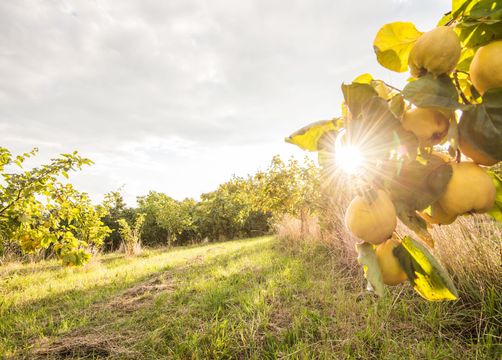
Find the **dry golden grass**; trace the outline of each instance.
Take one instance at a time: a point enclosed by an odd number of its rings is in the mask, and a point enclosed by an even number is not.
[[[502,352],[502,281],[502,255],[501,250],[502,226],[485,215],[471,215],[458,218],[454,224],[444,226],[434,225],[430,230],[436,246],[431,250],[451,275],[459,292],[460,299],[453,304],[445,304],[451,311],[458,323],[457,327],[459,335],[480,348],[494,346]],[[322,243],[329,248],[333,261],[345,266],[349,273],[354,275],[352,282],[360,285],[362,276],[354,245],[357,240],[352,237],[345,228],[343,218],[347,205],[355,194],[347,190],[345,193],[338,193],[323,205],[324,215],[319,226],[322,230],[319,235],[307,234],[308,243]],[[291,243],[299,243],[304,242],[298,228],[299,221],[291,218],[286,218],[277,227],[279,237]],[[416,235],[399,222],[397,231],[399,235],[410,235],[417,239]],[[319,219],[312,217],[311,222]],[[417,294],[417,301],[421,301]]]

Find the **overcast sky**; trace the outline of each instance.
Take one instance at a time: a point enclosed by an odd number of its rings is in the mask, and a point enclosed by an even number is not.
[[[400,86],[404,77],[381,68],[377,63],[372,48],[372,41],[380,26],[390,21],[413,21],[421,31],[430,30],[450,6],[450,1],[362,0],[357,1],[267,0],[84,0],[78,1],[34,0],[0,1],[0,144],[16,153],[38,147],[41,161],[76,149],[96,164],[71,177],[79,189],[87,192],[98,202],[106,192],[125,185],[123,192],[130,205],[134,205],[135,197],[153,190],[164,192],[176,198],[194,197],[211,190],[234,174],[242,176],[267,167],[273,155],[304,157],[304,152],[283,142],[284,136],[311,122],[340,115],[341,84],[364,72]]]

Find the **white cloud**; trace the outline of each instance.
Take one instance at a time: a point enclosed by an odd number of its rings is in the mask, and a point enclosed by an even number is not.
[[[74,177],[79,186],[96,197],[125,183],[129,201],[153,188],[177,197],[192,196],[211,189],[234,173],[241,175],[267,165],[274,153],[303,155],[299,150],[282,142],[285,136],[309,122],[338,115],[341,98],[340,84],[363,72],[369,72],[389,82],[402,84],[405,75],[392,74],[379,67],[372,51],[372,40],[379,27],[388,21],[407,20],[416,22],[419,29],[429,30],[450,5],[447,1],[313,1],[250,0],[231,2],[221,0],[145,1],[49,1],[19,0],[0,2],[0,142],[15,151],[25,151],[34,146],[40,147],[42,160],[75,149],[97,162],[93,167]]]

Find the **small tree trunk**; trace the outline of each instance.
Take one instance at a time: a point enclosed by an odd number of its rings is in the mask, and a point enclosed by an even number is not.
[[[300,212],[301,230],[301,234],[302,238],[304,237],[305,233],[305,212],[303,208]]]

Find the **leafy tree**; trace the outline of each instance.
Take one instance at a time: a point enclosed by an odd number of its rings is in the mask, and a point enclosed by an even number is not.
[[[252,179],[253,183],[254,191],[251,192],[252,196],[253,207],[257,210],[268,213],[273,214],[273,219],[276,220],[287,214],[300,217],[302,224],[302,233],[307,213],[312,213],[319,205],[320,197],[320,193],[319,189],[321,176],[320,169],[311,161],[306,158],[302,167],[295,159],[290,159],[288,163],[284,163],[279,156],[274,156],[270,166],[266,171],[257,173]]]
[[[82,158],[77,153],[65,154],[47,164],[27,170],[23,170],[23,164],[26,159],[36,155],[37,150],[14,157],[6,148],[0,148],[0,171],[4,182],[0,186],[0,232],[1,236],[0,253],[18,252],[48,256],[53,254],[60,258],[65,265],[81,265],[89,259],[91,252],[99,249],[110,230],[100,221],[107,210],[94,207],[86,194],[78,191],[70,184],[64,184],[59,181],[60,176],[68,177],[68,171],[79,170],[84,166],[93,163],[88,159]],[[15,166],[19,167],[19,171],[8,171]]]
[[[119,189],[105,194],[104,200],[101,206],[107,209],[106,217],[105,215],[102,220],[105,225],[111,229],[111,232],[104,242],[104,251],[112,251],[118,249],[122,241],[119,231],[119,227],[118,220],[122,218],[129,222],[133,221],[136,214],[136,210],[127,207],[127,206]]]
[[[124,219],[118,219],[119,231],[121,236],[123,240],[124,247],[126,255],[138,255],[141,251],[141,233],[145,218],[145,214],[139,214],[135,219],[133,227],[131,228],[128,222]]]
[[[191,209],[189,200],[184,202],[180,202],[162,193],[151,191],[148,195],[138,198],[138,210],[146,215],[145,232],[144,236],[145,240],[152,244],[158,244],[159,240],[164,242],[170,246],[185,230],[189,230],[192,225],[190,213]]]

